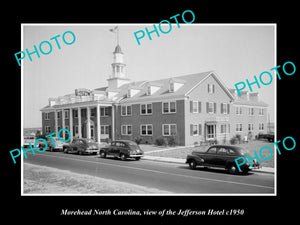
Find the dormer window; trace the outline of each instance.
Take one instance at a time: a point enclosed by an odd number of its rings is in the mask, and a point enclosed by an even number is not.
[[[175,92],[183,86],[185,82],[184,80],[172,78],[169,83],[169,92],[173,93],[174,92]]]
[[[171,82],[169,85],[169,92],[174,92],[174,82]]]
[[[150,96],[151,95],[152,95],[161,88],[162,85],[160,83],[152,82],[148,82],[147,86],[146,95]]]
[[[147,92],[146,93],[148,96],[151,95],[151,86],[147,86]]]
[[[137,87],[130,87],[127,91],[127,97],[129,98],[134,96],[141,91],[141,88]]]
[[[127,97],[130,98],[131,96],[131,89],[128,89],[127,93]]]

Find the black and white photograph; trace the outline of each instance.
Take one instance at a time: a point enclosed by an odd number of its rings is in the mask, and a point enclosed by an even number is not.
[[[269,76],[261,73],[275,67],[276,48],[275,44],[276,24],[184,24],[166,24],[159,26],[108,24],[57,25],[53,24],[23,24],[23,47],[27,46],[23,64],[23,136],[31,141],[33,147],[25,146],[27,158],[23,158],[23,195],[46,194],[138,195],[216,195],[275,194],[276,152],[270,143],[274,142],[275,124],[275,86]],[[135,32],[148,34],[138,44]],[[235,159],[242,156],[245,161],[237,163]],[[244,88],[234,85],[240,82],[246,84]],[[259,152],[265,145],[269,148]],[[167,30],[172,30],[167,34],[161,33]]]

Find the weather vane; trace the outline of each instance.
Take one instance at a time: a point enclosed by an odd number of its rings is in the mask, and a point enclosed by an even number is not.
[[[119,45],[119,31],[118,26],[116,26],[113,28],[108,30],[110,31],[117,34],[116,36],[117,40],[117,45]]]

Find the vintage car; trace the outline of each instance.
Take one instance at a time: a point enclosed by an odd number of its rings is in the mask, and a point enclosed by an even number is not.
[[[57,150],[61,151],[63,150],[63,146],[65,143],[61,141],[60,141],[58,137],[53,137],[52,136],[53,140],[52,142],[51,137],[47,137],[46,139],[47,143],[47,147],[48,146],[46,150],[48,150],[52,152],[53,151]],[[40,142],[38,146],[40,150],[43,150],[45,148],[45,144],[44,142]],[[53,141],[55,142],[55,147],[53,142]]]
[[[73,139],[73,141],[67,144],[65,144],[63,145],[63,149],[64,153],[76,153],[80,155],[85,154],[97,154],[99,150],[99,145],[93,139],[81,138],[75,138],[77,139]]]
[[[236,164],[235,159],[244,155],[245,151],[243,148],[235,146],[225,145],[214,145],[209,147],[207,151],[203,152],[199,151],[193,151],[192,154],[188,154],[186,161],[191,169],[196,169],[197,166],[210,167],[215,167],[224,168],[232,174],[237,174],[239,171]],[[247,161],[246,163],[240,166],[243,173],[246,173],[251,170],[250,165]],[[253,167],[259,167],[257,160],[251,160]]]
[[[266,134],[260,133],[258,134],[257,139],[266,139],[270,142],[273,142],[274,140],[274,133],[271,132]]]
[[[111,142],[110,146],[105,147],[100,149],[99,153],[101,158],[105,158],[108,156],[118,157],[122,160],[126,160],[128,158],[133,158],[137,160],[141,159],[141,156],[142,158],[144,154],[143,152],[140,148],[135,142],[128,140],[117,140]]]

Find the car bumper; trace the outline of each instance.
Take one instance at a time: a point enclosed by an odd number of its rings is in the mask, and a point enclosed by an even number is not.
[[[130,154],[129,156],[130,158],[134,158],[143,157],[145,155],[141,154]]]
[[[89,149],[85,150],[85,153],[98,153],[99,151],[99,149]]]

